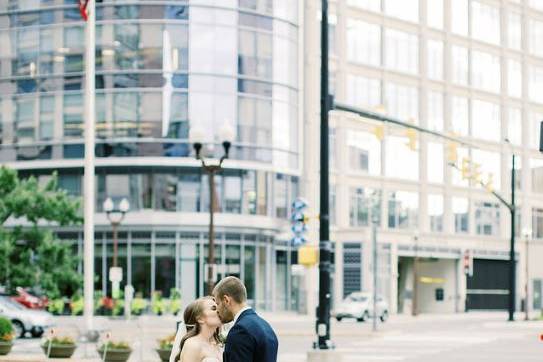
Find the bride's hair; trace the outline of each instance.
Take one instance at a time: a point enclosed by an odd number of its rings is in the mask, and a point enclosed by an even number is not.
[[[186,341],[190,338],[198,335],[201,331],[201,327],[197,320],[202,316],[205,309],[205,302],[209,300],[213,300],[213,297],[207,296],[195,300],[186,307],[183,317],[186,328],[187,333],[183,336],[180,342],[180,347],[179,352],[174,361],[177,362],[180,360],[181,352],[183,348]],[[217,344],[221,343],[219,335],[219,328],[217,328],[213,335],[214,340]]]

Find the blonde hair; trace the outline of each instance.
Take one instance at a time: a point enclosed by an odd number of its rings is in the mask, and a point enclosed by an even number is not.
[[[184,323],[186,327],[186,334],[181,338],[179,352],[176,357],[174,361],[176,362],[180,361],[181,353],[185,343],[189,338],[196,336],[200,333],[201,329],[198,319],[203,315],[205,308],[205,302],[209,300],[213,300],[213,297],[207,296],[198,299],[189,304],[186,308],[183,315]],[[219,328],[217,328],[213,335],[214,340],[217,344],[221,343],[219,335]]]

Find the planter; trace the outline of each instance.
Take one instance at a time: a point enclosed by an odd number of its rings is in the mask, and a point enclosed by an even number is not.
[[[13,342],[9,341],[11,342],[0,341],[0,355],[6,355],[11,351],[13,344]]]
[[[132,351],[131,349],[118,349],[108,348],[106,354],[104,361],[107,362],[126,362],[129,358]],[[98,352],[101,358],[105,357],[104,356],[104,350],[99,348]]]
[[[156,351],[159,355],[160,358],[162,362],[168,362],[172,351],[172,349],[156,349]]]
[[[72,344],[68,344],[64,345],[60,344],[52,344],[50,350],[49,356],[48,357],[53,358],[70,358],[74,353],[78,345]],[[48,343],[43,343],[41,347],[46,357],[48,352],[49,347]]]

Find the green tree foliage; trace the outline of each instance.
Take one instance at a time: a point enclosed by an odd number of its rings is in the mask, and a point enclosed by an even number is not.
[[[57,298],[64,294],[70,296],[80,288],[82,279],[76,270],[78,260],[74,255],[69,245],[56,239],[51,231],[51,227],[66,226],[81,223],[80,202],[67,194],[64,190],[59,189],[56,174],[52,178],[45,186],[40,186],[36,178],[19,179],[17,171],[2,167],[0,171],[0,285],[4,285],[9,291],[13,291],[17,286],[26,287],[40,286],[50,298]]]

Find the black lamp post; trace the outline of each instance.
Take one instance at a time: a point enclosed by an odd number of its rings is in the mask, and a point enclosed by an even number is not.
[[[224,154],[220,159],[218,164],[210,164],[206,163],[205,158],[200,154],[205,140],[206,134],[204,129],[198,126],[192,127],[190,130],[189,138],[194,147],[196,159],[201,160],[202,169],[208,176],[209,183],[210,203],[209,212],[210,216],[209,229],[208,266],[207,291],[211,296],[214,285],[213,270],[215,266],[214,243],[215,236],[214,227],[214,213],[216,205],[215,182],[215,175],[222,170],[223,161],[229,157],[229,151],[232,143],[235,137],[235,131],[229,123],[225,123],[219,130],[219,134],[224,150]]]

